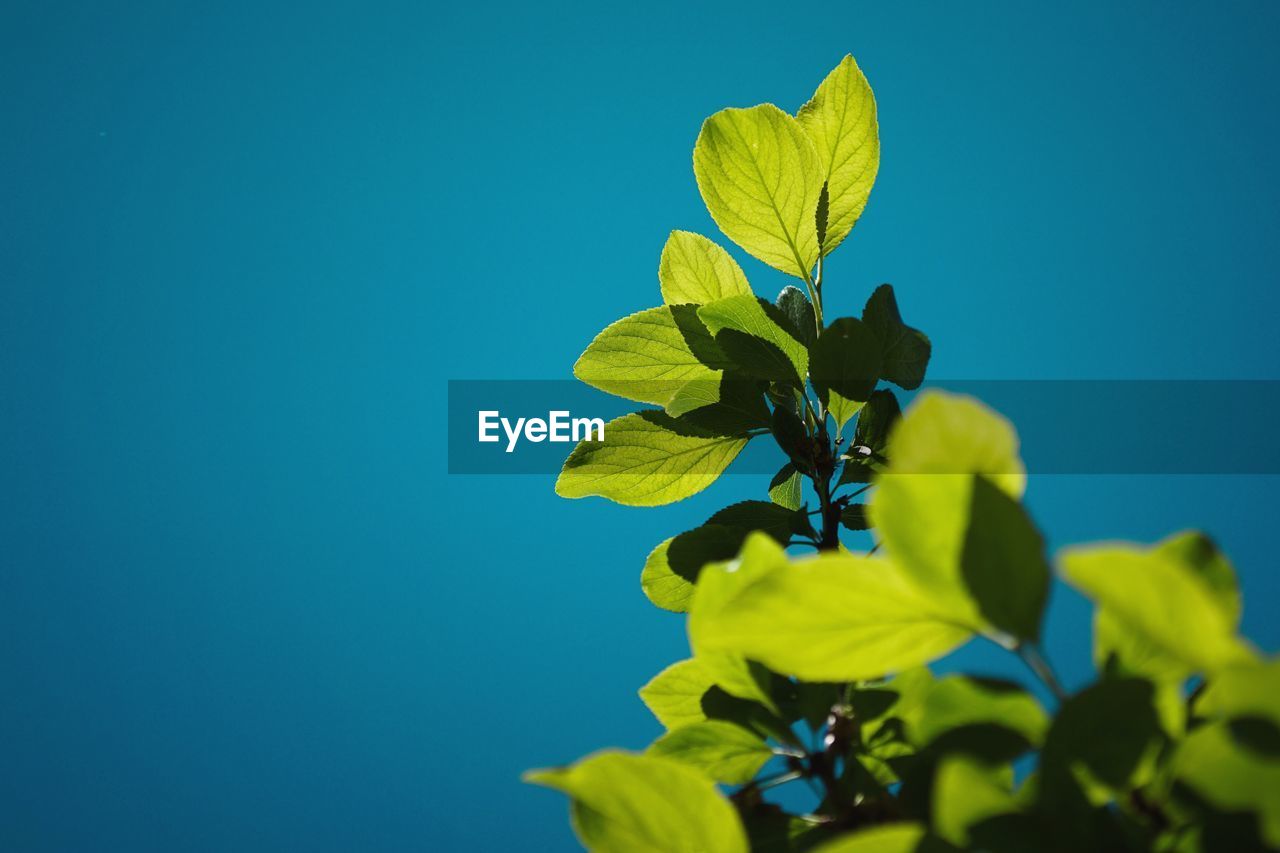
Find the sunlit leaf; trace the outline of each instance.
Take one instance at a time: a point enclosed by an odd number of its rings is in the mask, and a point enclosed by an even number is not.
[[[659,267],[659,281],[664,304],[704,304],[727,296],[751,294],[751,289],[743,272],[735,260],[721,247],[704,236],[686,231],[674,230],[670,235],[662,251]]]
[[[875,100],[868,82],[851,56],[847,56],[826,77],[810,101],[801,108],[797,117],[800,124],[814,141],[830,197],[824,248],[829,253],[846,237],[863,211],[875,180],[879,162],[879,143]]]
[[[575,829],[582,843],[591,850],[612,853],[658,853],[662,851],[722,851],[726,853],[747,853],[746,837],[736,811],[707,776],[683,763],[663,757],[604,751],[565,768],[531,771],[525,774],[525,781],[562,791],[573,799]]]
[[[748,442],[745,438],[718,436],[694,430],[661,413],[645,412],[623,416],[605,425],[604,441],[585,441],[579,444],[567,459],[556,483],[556,493],[563,497],[576,498],[597,495],[622,504],[637,506],[655,506],[674,502],[695,494],[714,482]]]
[[[677,760],[695,767],[718,781],[730,784],[744,784],[752,779],[764,764],[773,757],[772,749],[755,733],[732,723],[715,720],[706,720],[671,730],[653,743],[647,753]]]
[[[705,120],[694,149],[694,171],[703,200],[716,223],[729,238],[757,258],[783,272],[802,278],[808,275],[818,257],[815,212],[824,176],[814,143],[795,119],[773,105],[766,104],[746,109],[725,109]]]

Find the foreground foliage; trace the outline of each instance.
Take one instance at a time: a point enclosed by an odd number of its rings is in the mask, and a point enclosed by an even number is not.
[[[620,320],[597,336],[574,368],[578,378],[598,388],[655,407],[609,423],[603,441],[583,442],[569,457],[555,488],[566,497],[598,496],[641,507],[679,501],[711,485],[752,439],[776,441],[784,463],[757,500],[737,503],[658,545],[645,561],[640,584],[655,606],[687,615],[691,656],[656,674],[639,695],[668,731],[641,755],[609,750],[526,778],[569,795],[574,828],[587,848],[604,851],[800,851],[879,853],[919,850],[1248,850],[1280,847],[1280,662],[1264,660],[1237,634],[1242,604],[1231,564],[1202,533],[1180,533],[1154,545],[1112,544],[1066,549],[1054,559],[1060,577],[1094,601],[1097,681],[1068,695],[1038,648],[1053,569],[1041,535],[1021,504],[1026,479],[1013,426],[973,399],[927,390],[902,412],[895,390],[919,389],[930,357],[930,339],[903,321],[891,286],[874,289],[860,317],[823,318],[824,259],[846,239],[866,204],[880,159],[875,103],[863,74],[847,56],[794,117],[771,105],[721,111],[705,122],[694,151],[694,172],[706,206],[724,234],[757,259],[803,282],[770,302],[756,296],[741,268],[724,249],[697,233],[673,232],[658,265],[662,305]],[[962,675],[934,676],[926,665],[977,638],[1022,657],[1052,703],[1016,683]],[[812,810],[792,815],[767,800],[767,790],[800,781],[817,793]],[[877,544],[864,554],[841,544],[842,531],[871,531]],[[797,558],[789,547],[810,547],[815,553]]]

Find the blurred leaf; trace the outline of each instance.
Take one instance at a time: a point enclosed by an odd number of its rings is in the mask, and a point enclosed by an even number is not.
[[[1208,586],[1187,565],[1163,552],[1127,544],[1071,548],[1060,554],[1061,571],[1066,580],[1086,594],[1119,625],[1104,634],[1103,640],[1112,644],[1125,631],[1141,636],[1156,654],[1171,658],[1189,669],[1211,673],[1235,665],[1248,664],[1255,659],[1249,648],[1235,636],[1233,619],[1223,610]]]
[[[1100,682],[1071,697],[1061,706],[1046,735],[1041,759],[1040,802],[1071,800],[1070,791],[1079,777],[1085,790],[1098,789],[1110,792],[1124,791],[1147,780],[1156,751],[1162,743],[1161,728],[1153,705],[1154,693],[1151,683],[1138,678]]]
[[[804,279],[819,256],[814,215],[825,174],[813,143],[797,121],[773,105],[766,104],[746,109],[725,109],[705,120],[694,149],[694,172],[701,195],[714,221],[729,238],[760,260],[784,272]]]
[[[970,827],[996,816],[1018,811],[1017,804],[1012,794],[989,769],[965,756],[954,756],[943,760],[936,773],[934,781],[933,810],[933,828],[942,838],[961,847],[968,847],[970,840]]]
[[[1280,725],[1280,658],[1256,665],[1226,669],[1214,675],[1195,705],[1197,715],[1210,719],[1229,719],[1243,717],[1262,717]]]
[[[604,751],[566,768],[531,771],[524,775],[526,781],[568,793],[574,802],[575,830],[584,845],[594,851],[626,853],[685,850],[722,851],[726,853],[745,853],[748,849],[745,834],[735,810],[705,775],[679,762],[667,758]]]
[[[705,568],[691,606],[689,626],[691,641],[697,652],[732,652],[760,662],[772,670],[808,681],[844,681],[874,677],[913,666],[943,655],[969,638],[971,630],[948,619],[944,612],[912,586],[890,561],[842,554],[825,554],[788,565],[780,547],[766,539],[754,538],[756,554],[742,554],[729,571],[721,565]]]
[[[863,829],[828,842],[814,849],[813,853],[913,853],[918,850],[923,850],[920,846],[925,839],[925,831],[922,826],[912,823],[897,823]]]
[[[986,624],[977,595],[986,596],[989,610],[1006,621],[1018,626],[983,571],[971,571],[978,589],[971,589],[965,575],[963,559],[974,505],[974,485],[980,475],[1013,497],[1020,496],[1025,480],[1014,431],[1002,417],[969,398],[932,391],[923,393],[898,422],[889,439],[889,466],[876,477],[876,488],[869,503],[869,513],[887,551],[917,585],[949,603],[949,612],[980,629]],[[1031,565],[1027,582],[1018,585],[1023,597],[1014,605],[1021,608],[1035,586],[1035,567]],[[1011,558],[992,543],[984,546],[993,556]],[[996,528],[1010,523],[1007,511],[996,516]],[[1022,550],[1031,550],[1032,541],[1024,532],[1019,541]],[[979,498],[982,508],[995,503],[988,496]],[[979,531],[979,546],[988,539]]]
[[[1035,641],[1039,638],[1041,616],[1048,596],[1051,574],[1045,554],[1044,541],[1020,503],[983,477],[973,477],[968,524],[961,557],[961,570],[965,584],[977,603],[980,613],[991,625],[1020,639]]]
[[[1246,811],[1256,813],[1264,840],[1271,849],[1280,848],[1280,761],[1269,759],[1243,746],[1233,738],[1225,721],[1199,727],[1179,744],[1172,758],[1173,776],[1217,809],[1229,812]]]
[[[649,747],[648,754],[663,756],[677,760],[695,767],[718,781],[730,784],[744,784],[750,781],[765,763],[773,757],[772,749],[755,733],[732,723],[707,719],[669,731]]]
[[[1040,745],[1049,724],[1047,716],[1034,697],[1013,682],[951,674],[933,682],[913,711],[907,713],[904,719],[909,725],[914,740],[921,745],[926,745],[948,730],[979,723],[995,723],[1021,734],[1031,745]]]
[[[706,719],[702,709],[703,696],[712,687],[713,681],[703,665],[695,659],[687,659],[675,663],[663,670],[639,690],[639,695],[643,702],[666,728],[673,729]]]

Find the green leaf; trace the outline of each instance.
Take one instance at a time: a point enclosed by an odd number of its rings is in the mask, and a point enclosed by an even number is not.
[[[578,379],[595,388],[638,402],[666,405],[685,382],[718,380],[720,374],[703,363],[690,347],[689,330],[677,322],[676,308],[661,306],[628,316],[610,325],[595,338],[575,364],[573,371]],[[715,344],[707,337],[702,346]]]
[[[658,412],[644,412],[625,416],[606,424],[604,441],[583,441],[569,456],[556,483],[556,493],[563,497],[576,498],[597,495],[625,505],[653,506],[671,503],[696,494],[716,480],[747,443],[745,438],[718,436],[694,429]]]
[[[934,778],[933,815],[933,826],[940,837],[960,847],[968,847],[970,843],[970,828],[993,817],[1018,811],[1016,798],[987,767],[963,755],[955,755],[943,759]]]
[[[664,853],[670,851],[723,851],[727,853],[747,853],[747,839],[735,810],[707,776],[684,764],[664,757],[605,751],[584,759],[571,767],[527,772],[524,781],[560,790],[573,798],[575,831],[586,848],[609,853]]]
[[[874,392],[860,412],[856,426],[853,441],[853,445],[868,447],[875,455],[886,457],[889,435],[901,416],[901,410],[896,396],[889,389],[882,389]]]
[[[808,373],[808,353],[804,345],[789,334],[773,319],[755,296],[739,295],[718,300],[700,307],[697,312],[699,318],[735,366],[744,373],[772,380],[798,380]]]
[[[1045,738],[1041,762],[1040,801],[1059,808],[1069,797],[1068,791],[1079,777],[1088,787],[1109,792],[1124,791],[1147,780],[1162,739],[1159,723],[1153,704],[1154,693],[1150,683],[1139,678],[1099,682],[1074,695],[1062,704]]]
[[[938,599],[945,599],[954,618],[982,629],[989,623],[980,613],[984,600],[992,614],[1005,613],[996,602],[999,591],[982,582],[972,591],[964,571],[963,558],[974,506],[975,483],[979,474],[1012,496],[1020,496],[1025,481],[1015,433],[1005,420],[969,398],[932,391],[921,394],[894,427],[888,445],[889,467],[875,478],[877,486],[869,504],[870,516],[889,555],[898,562],[916,584]],[[1035,588],[1035,568],[1029,567],[1029,582],[1017,585],[1024,595]],[[1007,511],[996,520],[1001,523],[977,522],[1000,528],[1009,519]],[[1024,552],[1031,542],[1023,530],[1018,540]],[[982,572],[970,572],[976,582],[982,580]],[[992,503],[988,498],[978,498],[984,508]],[[988,550],[1000,555],[994,544]]]
[[[1255,665],[1227,669],[1215,675],[1195,704],[1195,710],[1198,716],[1213,719],[1232,719],[1248,717],[1265,718],[1280,726],[1280,660],[1273,660]]]
[[[681,416],[683,422],[718,435],[740,435],[753,430],[769,428],[771,414],[764,400],[762,382],[725,372],[718,379],[695,380],[678,389],[666,408],[667,413],[675,417]]]
[[[793,534],[808,534],[813,533],[806,514],[763,501],[741,501],[718,511],[706,522],[710,525],[722,525],[740,528],[750,531],[765,532],[778,543],[784,545],[790,540]],[[728,559],[733,554],[721,559]]]
[[[1062,574],[1122,626],[1116,629],[1140,635],[1156,653],[1173,659],[1192,671],[1212,673],[1234,665],[1248,664],[1255,659],[1252,651],[1235,635],[1233,618],[1223,610],[1210,588],[1184,563],[1165,552],[1128,545],[1109,545],[1068,549],[1059,556]]]
[[[706,524],[662,542],[650,554],[641,573],[641,586],[647,597],[658,607],[675,612],[687,611],[692,596],[693,586],[702,568],[708,563],[730,559],[737,554],[748,531],[741,528],[715,524]]]
[[[740,266],[723,248],[702,235],[675,229],[670,235],[662,251],[659,267],[659,281],[664,304],[705,304],[727,296],[751,294],[750,286]]]
[[[862,315],[863,320],[875,333],[882,346],[882,377],[907,390],[914,390],[922,384],[931,354],[931,342],[922,332],[903,323],[891,285],[885,284],[877,288],[867,302]]]
[[[953,622],[907,580],[891,561],[848,554],[827,554],[788,565],[780,546],[759,535],[749,539],[742,555],[728,567],[714,564],[705,568],[695,591],[688,628],[696,653],[729,652],[760,662],[772,670],[808,681],[844,681],[876,677],[937,658],[969,639],[970,629]]]
[[[674,729],[707,719],[702,707],[703,697],[714,683],[704,666],[696,659],[687,659],[672,664],[659,673],[639,690],[639,695],[646,706],[667,729]]]
[[[787,509],[798,510],[802,504],[802,476],[793,464],[789,463],[782,467],[769,483],[769,497],[772,502]]]
[[[995,627],[1019,639],[1034,641],[1039,639],[1041,616],[1047,599],[1051,578],[1043,539],[1019,502],[982,477],[973,477],[969,521],[964,541],[961,560],[963,578],[984,619]]]
[[[1162,692],[1162,706],[1168,727],[1176,733],[1182,729],[1181,684],[1194,671],[1188,663],[1168,653],[1157,643],[1153,643],[1144,633],[1131,630],[1124,618],[1101,606],[1096,613],[1094,655],[1095,663],[1100,670],[1121,675],[1140,675],[1156,681]],[[1154,552],[1183,567],[1186,573],[1203,584],[1233,630],[1238,626],[1241,608],[1239,592],[1233,568],[1208,537],[1193,531],[1173,535],[1154,546]]]
[[[1033,746],[1042,742],[1049,723],[1047,716],[1034,697],[1019,686],[1011,682],[957,675],[952,675],[936,680],[924,694],[923,699],[908,717],[912,741],[922,746],[931,742],[947,731],[974,724],[994,723],[1020,734]]]
[[[850,231],[862,213],[874,183],[879,163],[879,142],[875,100],[868,82],[851,56],[846,56],[819,86],[812,99],[801,108],[797,117],[799,123],[814,141],[822,171],[822,177],[827,182],[830,199],[824,249],[827,254],[837,247]]]
[[[889,436],[888,453],[892,474],[982,474],[1013,497],[1021,497],[1025,488],[1025,469],[1019,456],[1017,434],[1007,420],[972,397],[933,390],[920,393]]]
[[[811,474],[815,471],[813,456],[813,445],[803,421],[786,405],[776,405],[772,414],[771,432],[778,445],[788,457],[795,468],[804,473]]]
[[[746,784],[773,756],[772,749],[754,732],[729,722],[707,719],[670,731],[649,746],[648,754],[670,758],[697,768],[718,781],[729,784]]]
[[[1233,738],[1227,723],[1219,722],[1199,727],[1178,745],[1171,761],[1174,777],[1217,809],[1228,812],[1249,811],[1257,815],[1263,838],[1270,849],[1280,848],[1280,761],[1270,760],[1247,748]]]
[[[858,531],[866,530],[870,528],[870,524],[867,518],[865,505],[859,504],[853,504],[845,507],[841,513],[841,524],[849,530]]]
[[[790,335],[807,347],[811,347],[817,338],[816,320],[814,310],[806,295],[796,287],[789,285],[782,290],[776,300],[776,306],[785,318],[785,323],[781,324]]]
[[[861,830],[838,838],[813,849],[812,853],[913,853],[919,849],[926,836],[924,828],[916,823],[899,823],[878,826]]]
[[[824,175],[813,143],[797,121],[774,105],[766,104],[746,109],[725,109],[705,120],[694,149],[694,170],[701,195],[713,219],[727,236],[758,259],[786,273],[805,279],[818,258],[815,212]]]
[[[728,651],[715,651],[699,648],[695,653],[718,687],[731,696],[758,704],[775,714],[780,713],[773,697],[773,677],[766,667],[739,654]]]
[[[859,401],[847,399],[836,392],[827,388],[827,410],[835,420],[837,430],[842,429],[845,424],[862,410],[864,403]]]
[[[823,330],[813,350],[811,374],[815,386],[821,395],[826,390],[834,391],[847,400],[865,402],[870,398],[881,371],[881,346],[876,334],[864,322],[851,318],[842,318],[834,321]]]

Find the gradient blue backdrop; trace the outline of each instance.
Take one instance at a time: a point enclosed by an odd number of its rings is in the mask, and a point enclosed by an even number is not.
[[[561,798],[517,783],[522,768],[567,760],[604,745],[642,746],[657,730],[633,691],[685,648],[680,620],[650,607],[637,588],[641,557],[656,542],[759,486],[736,477],[683,504],[647,512],[553,497],[550,478],[447,477],[441,409],[447,378],[563,378],[589,337],[614,318],[657,303],[657,252],[673,226],[715,233],[693,184],[689,153],[702,118],[723,106],[772,101],[794,110],[845,52],[855,53],[879,96],[884,164],[864,220],[830,265],[832,314],[853,311],[877,282],[894,281],[909,319],[934,337],[933,376],[967,378],[1277,378],[1280,8],[1273,4],[822,4],[67,4],[8,0],[0,20],[0,848],[27,851],[245,851],[564,850],[573,847]],[[1237,561],[1247,595],[1246,631],[1268,651],[1280,645],[1273,549],[1275,478],[1047,478],[1033,480],[1028,498],[1055,545],[1098,537],[1149,539],[1198,523],[1218,537]],[[1087,605],[1059,590],[1049,624],[1049,651],[1073,685],[1088,677]],[[1214,416],[1186,400],[1188,446],[1212,452]],[[1021,675],[994,651],[973,647],[947,663]],[[762,293],[784,282],[752,261],[746,268]],[[1079,412],[1082,447],[1097,432],[1099,412]]]

